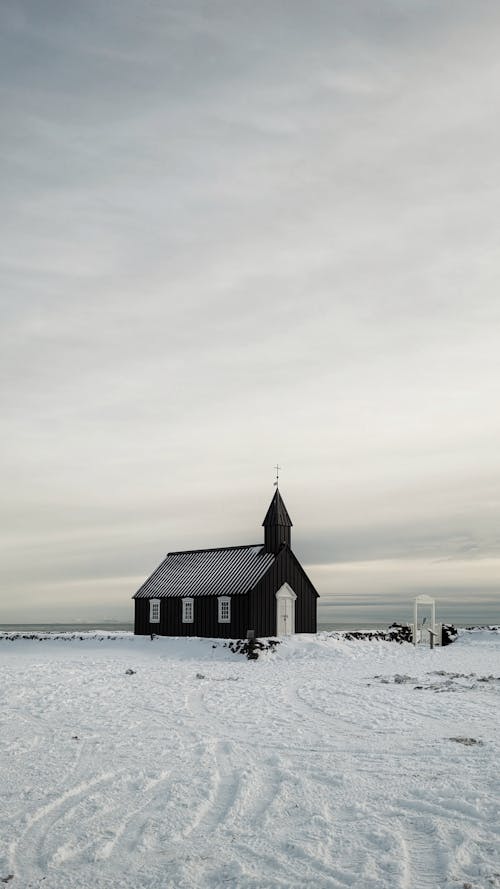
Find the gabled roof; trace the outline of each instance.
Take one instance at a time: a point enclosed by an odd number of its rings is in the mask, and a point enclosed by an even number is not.
[[[281,559],[287,558],[292,560],[301,574],[316,596],[319,598],[319,594],[307,574],[305,570],[289,546],[283,545],[280,549],[276,557],[277,562]]]
[[[283,526],[292,527],[292,522],[286,508],[278,488],[277,488],[269,507],[263,522],[263,526]]]
[[[168,553],[165,559],[134,595],[134,598],[194,597],[211,595],[226,596],[245,594],[256,585],[273,563],[276,557],[273,553],[265,552],[262,544]]]

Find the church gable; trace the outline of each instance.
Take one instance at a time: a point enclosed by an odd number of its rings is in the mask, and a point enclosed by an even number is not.
[[[295,601],[295,632],[316,632],[317,624],[317,600],[319,595],[298,560],[289,547],[283,546],[275,561],[249,595],[249,620],[261,628],[259,634],[265,636],[277,635],[277,608],[276,595],[284,584],[288,584],[297,597]]]

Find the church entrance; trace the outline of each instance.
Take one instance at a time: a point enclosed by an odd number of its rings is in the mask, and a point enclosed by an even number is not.
[[[289,635],[295,633],[295,608],[296,594],[286,582],[276,593],[277,607],[277,635]]]

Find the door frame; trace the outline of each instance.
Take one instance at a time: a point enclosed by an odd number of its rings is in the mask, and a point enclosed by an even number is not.
[[[295,603],[297,598],[296,594],[286,581],[276,592],[276,635],[291,635],[295,633]],[[284,633],[280,632],[280,602],[285,599],[289,601],[291,605],[290,612],[290,626],[286,628],[286,632]]]

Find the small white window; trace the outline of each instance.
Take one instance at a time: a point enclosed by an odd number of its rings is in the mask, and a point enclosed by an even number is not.
[[[160,623],[160,600],[150,600],[150,612],[149,617],[150,623]]]
[[[218,623],[230,623],[231,618],[230,615],[230,597],[218,597]]]
[[[183,598],[182,601],[182,623],[193,623],[194,619],[194,604],[192,598]]]

